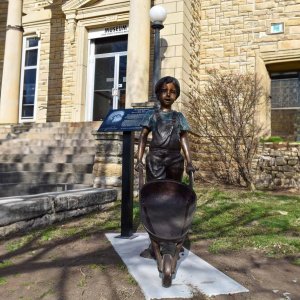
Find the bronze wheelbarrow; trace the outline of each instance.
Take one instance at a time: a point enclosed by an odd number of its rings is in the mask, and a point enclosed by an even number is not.
[[[172,276],[175,272],[180,251],[187,233],[190,227],[195,209],[196,205],[196,195],[193,189],[193,173],[189,173],[190,181],[190,185],[171,180],[158,180],[149,182],[142,186],[141,169],[140,172],[140,202],[141,221],[143,225],[150,237],[152,249],[156,258],[158,270],[162,273],[162,286],[169,287],[172,283]],[[166,253],[161,253],[161,243],[173,243],[175,250],[172,254]]]

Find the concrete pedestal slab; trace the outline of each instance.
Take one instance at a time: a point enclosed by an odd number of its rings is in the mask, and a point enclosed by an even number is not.
[[[147,233],[138,233],[136,239],[125,239],[115,238],[120,234],[114,233],[109,233],[105,235],[111,243],[126,265],[130,274],[135,278],[142,290],[146,299],[177,298],[190,298],[199,292],[208,296],[214,296],[222,294],[231,294],[248,292],[247,289],[194,254],[185,248],[183,254],[177,264],[177,270],[171,287],[167,288],[162,287],[161,278],[157,268],[155,260],[143,258],[138,255],[147,248],[150,242]]]

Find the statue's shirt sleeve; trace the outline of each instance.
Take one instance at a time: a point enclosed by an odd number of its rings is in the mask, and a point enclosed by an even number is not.
[[[153,116],[154,112],[151,110],[149,111],[147,111],[140,125],[143,127],[147,127],[151,131],[153,128]]]
[[[191,129],[188,123],[188,122],[184,116],[181,112],[177,112],[178,116],[179,122],[180,131],[190,131]]]

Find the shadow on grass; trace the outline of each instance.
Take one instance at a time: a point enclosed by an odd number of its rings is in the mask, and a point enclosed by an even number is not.
[[[299,239],[300,233],[299,219],[300,211],[299,207],[300,201],[300,197],[296,196],[271,195],[263,192],[253,193],[242,192],[236,193],[228,191],[212,191],[206,190],[198,194],[198,207],[193,221],[192,228],[193,233],[191,238],[192,242],[201,239],[212,239],[213,247],[214,251],[238,250],[247,247],[251,247],[260,248],[266,251],[269,255],[276,254],[284,255],[292,254],[296,254],[300,252],[300,243]]]
[[[119,299],[117,292],[118,287],[114,282],[111,273],[107,271],[109,267],[123,264],[119,256],[118,256],[109,242],[102,243],[93,250],[86,253],[81,249],[77,255],[73,253],[67,253],[63,255],[59,252],[61,247],[66,247],[79,241],[85,239],[93,239],[102,241],[106,239],[104,234],[110,231],[119,231],[120,215],[120,203],[107,209],[103,212],[93,213],[85,216],[60,223],[39,230],[35,230],[26,235],[11,236],[0,242],[6,249],[5,253],[0,256],[0,278],[12,277],[22,274],[28,274],[42,270],[59,269],[60,275],[55,281],[55,287],[56,299],[67,299],[67,281],[72,277],[72,268],[75,267],[81,268],[96,265],[106,266],[103,271],[112,294],[112,299]],[[50,258],[56,250],[60,253],[58,257]],[[14,262],[20,259],[21,257],[21,262]]]

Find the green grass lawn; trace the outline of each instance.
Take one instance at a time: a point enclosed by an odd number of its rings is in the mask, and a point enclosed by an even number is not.
[[[279,195],[262,192],[246,192],[242,190],[221,190],[217,188],[197,188],[196,191],[198,200],[196,212],[193,221],[192,228],[189,238],[192,243],[205,239],[211,241],[209,250],[214,253],[242,250],[247,248],[262,251],[268,256],[279,257],[292,257],[293,263],[300,265],[300,197],[291,195]],[[105,211],[91,214],[76,221],[70,221],[32,232],[19,238],[6,242],[7,251],[14,251],[33,241],[40,244],[59,239],[72,237],[87,238],[94,233],[120,230],[120,200]],[[141,231],[142,227],[139,223],[139,206],[136,200],[134,206],[134,223],[136,228]]]
[[[264,252],[269,256],[293,256],[297,257],[300,253],[300,197],[291,195],[279,195],[262,192],[247,192],[239,190],[221,190],[214,188],[208,189],[198,189],[197,194],[198,198],[197,209],[193,220],[192,231],[190,238],[191,241],[196,241],[200,239],[211,239],[210,251],[214,253],[239,250],[247,248],[258,249]],[[299,259],[295,258],[294,262],[299,264]]]

